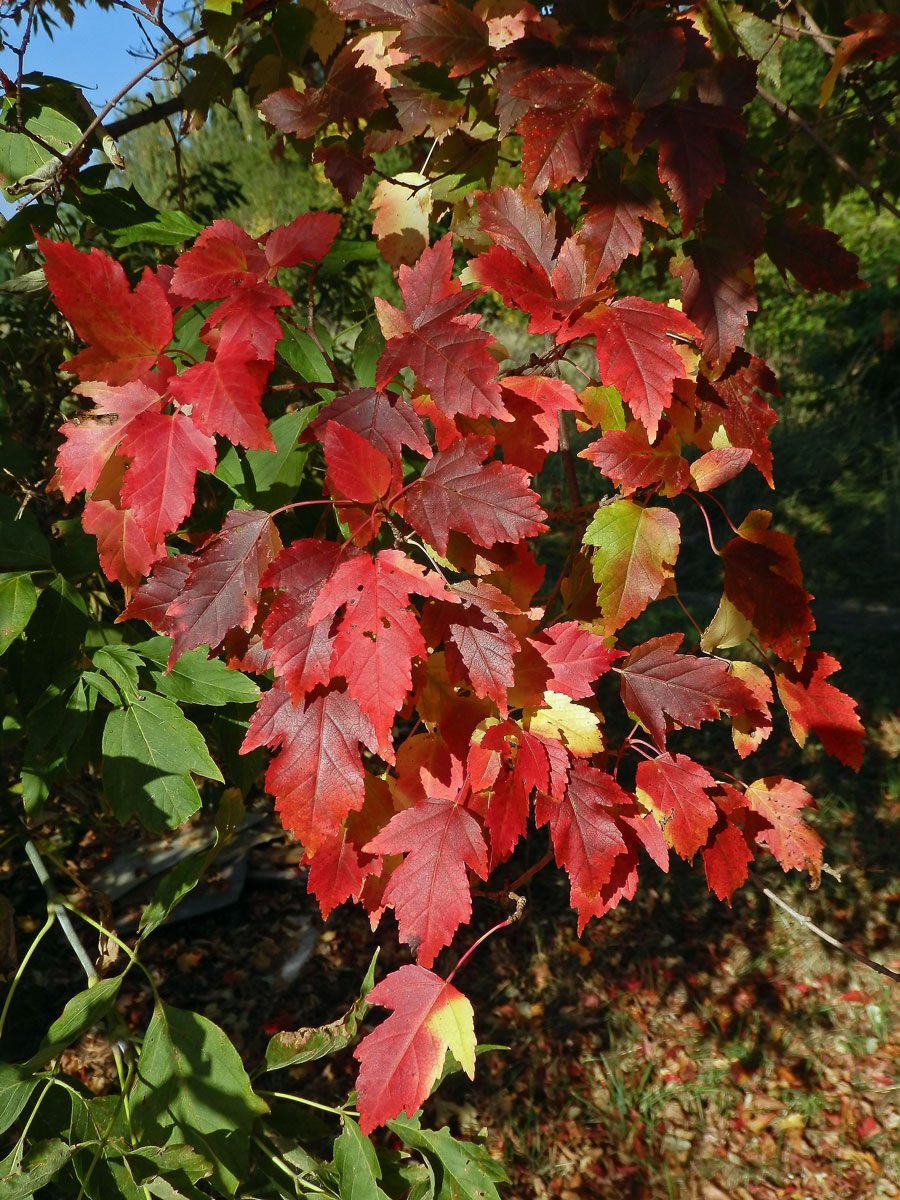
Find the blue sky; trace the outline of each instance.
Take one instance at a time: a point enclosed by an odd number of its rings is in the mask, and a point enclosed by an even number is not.
[[[98,109],[139,71],[141,60],[129,54],[129,50],[144,46],[134,15],[122,9],[115,9],[104,12],[89,2],[84,8],[76,7],[73,27],[69,29],[60,19],[51,39],[40,27],[36,28],[26,52],[25,69],[59,76],[78,83],[94,109]],[[16,77],[17,57],[7,49],[0,53],[0,64],[9,76]],[[16,41],[21,31],[7,25],[5,31],[8,40]]]

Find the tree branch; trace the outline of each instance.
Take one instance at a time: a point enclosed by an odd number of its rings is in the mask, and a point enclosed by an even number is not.
[[[829,934],[816,925],[807,917],[793,908],[768,888],[754,872],[750,871],[749,876],[754,885],[773,903],[779,907],[805,928],[830,945],[878,973],[896,982],[900,982],[900,974],[854,950]]]

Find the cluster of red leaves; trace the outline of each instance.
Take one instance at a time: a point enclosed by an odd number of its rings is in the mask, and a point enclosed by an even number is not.
[[[418,966],[401,968],[372,993],[396,1011],[360,1049],[360,1109],[364,1131],[422,1102],[450,1045],[468,1067],[465,998],[428,969],[471,914],[471,887],[508,859],[530,825],[547,826],[557,863],[567,872],[580,927],[634,894],[644,856],[666,871],[670,854],[701,859],[710,888],[724,900],[746,879],[752,856],[763,847],[784,867],[819,871],[822,843],[802,817],[813,800],[800,785],[779,776],[727,783],[667,743],[674,732],[726,716],[741,760],[772,732],[773,681],[799,743],[812,731],[845,764],[860,765],[862,732],[852,701],[825,679],[839,664],[807,647],[814,624],[791,537],[770,529],[770,513],[753,510],[721,549],[724,597],[697,653],[682,652],[679,633],[623,645],[618,632],[658,597],[672,594],[681,534],[678,515],[657,499],[709,493],[751,464],[772,484],[769,399],[778,387],[765,365],[739,348],[754,299],[751,264],[763,248],[808,287],[858,286],[854,263],[797,212],[768,218],[742,147],[749,63],[716,57],[689,18],[648,8],[647,26],[626,31],[612,80],[589,65],[546,64],[557,24],[528,5],[411,4],[411,0],[331,1],[335,12],[370,23],[334,56],[320,87],[273,93],[262,110],[283,132],[310,139],[327,123],[348,128],[378,112],[359,160],[452,118],[407,81],[380,83],[364,42],[387,27],[398,56],[454,65],[451,77],[496,67],[497,123],[522,137],[523,186],[479,193],[480,248],[468,261],[468,278],[499,293],[553,349],[527,366],[500,373],[496,342],[468,309],[476,292],[454,277],[449,235],[398,272],[403,308],[375,300],[385,344],[372,388],[347,389],[322,408],[302,437],[321,447],[325,492],[349,535],[301,538],[283,547],[273,513],[235,509],[195,553],[167,557],[166,539],[191,513],[197,474],[216,467],[216,437],[251,451],[273,448],[262,400],[289,298],[274,280],[278,270],[324,259],[340,218],[310,213],[256,241],[228,221],[216,221],[177,262],[129,287],[121,268],[101,253],[41,240],[52,296],[89,347],[67,363],[94,409],[65,426],[57,478],[66,498],[86,492],[84,527],[97,535],[104,572],[134,593],[124,614],[173,637],[172,660],[199,645],[273,681],[252,717],[243,750],[266,746],[273,752],[265,780],[285,824],[303,844],[322,913],[352,898],[377,921],[390,908]],[[586,534],[599,600],[553,617],[538,598],[544,574],[527,542],[548,528],[532,479],[557,447],[562,412],[601,433],[582,453],[616,489],[597,509]],[[641,247],[644,221],[666,224],[675,212],[685,235],[681,309],[614,292],[613,272]],[[207,357],[184,368],[170,346],[174,314],[198,301],[213,303],[202,330]],[[590,346],[602,387],[616,390],[620,421],[594,385],[578,393],[553,370],[575,344]],[[656,171],[667,204],[609,166],[622,147],[631,155],[655,144]],[[541,193],[590,176],[577,229],[545,208]],[[636,723],[619,748],[605,743],[597,686]],[[751,638],[766,654],[732,663],[711,653]],[[689,96],[673,99],[680,71],[695,76]],[[347,161],[324,160],[349,191]]]

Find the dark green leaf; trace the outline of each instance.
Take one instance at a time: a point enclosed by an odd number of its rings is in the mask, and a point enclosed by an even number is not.
[[[340,1174],[340,1190],[341,1200],[387,1200],[386,1193],[377,1185],[382,1176],[375,1150],[370,1140],[362,1135],[356,1122],[346,1116],[343,1120],[344,1129],[334,1143],[334,1160]]]
[[[199,1014],[161,1004],[155,1010],[146,1034],[137,1068],[137,1081],[132,1091],[132,1112],[139,1136],[157,1143],[188,1143],[213,1164],[213,1180],[232,1195],[246,1169],[249,1132],[256,1117],[268,1110],[264,1101],[255,1095],[236,1049],[218,1026]]]
[[[41,1080],[30,1076],[21,1068],[12,1064],[0,1063],[0,1133],[5,1132],[19,1116],[27,1103],[29,1098]]]
[[[93,661],[95,667],[106,674],[117,685],[127,703],[137,698],[138,686],[138,669],[141,664],[139,656],[124,645],[107,645],[94,650]]]
[[[36,607],[38,594],[30,575],[26,573],[0,573],[0,654],[4,653],[14,639],[22,633]]]
[[[27,1200],[52,1180],[71,1158],[76,1148],[59,1139],[49,1139],[34,1144],[24,1158],[19,1172],[0,1178],[0,1195],[3,1200]]]
[[[61,1015],[53,1022],[47,1031],[41,1047],[27,1064],[27,1069],[34,1071],[43,1069],[50,1061],[106,1016],[113,1006],[123,979],[122,975],[99,980],[95,984],[72,997],[66,1004]]]
[[[260,694],[257,685],[241,672],[227,668],[221,660],[207,658],[207,649],[201,648],[183,654],[168,674],[165,669],[172,644],[170,637],[158,636],[132,647],[135,654],[156,665],[150,669],[157,690],[174,700],[218,707],[230,703],[248,704],[257,702]]]
[[[419,1152],[434,1165],[438,1185],[434,1200],[501,1200],[494,1183],[506,1181],[506,1175],[501,1165],[491,1157],[486,1148],[476,1142],[460,1141],[452,1137],[447,1128],[436,1131],[420,1129],[418,1117],[411,1120],[399,1119],[389,1122],[389,1126],[407,1147]]]

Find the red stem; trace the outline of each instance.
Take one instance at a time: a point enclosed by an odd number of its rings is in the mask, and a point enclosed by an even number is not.
[[[690,492],[684,493],[695,503],[700,510],[704,520],[706,527],[710,546],[716,556],[721,557],[721,553],[717,548],[715,544],[708,515],[705,509],[698,499]]]

